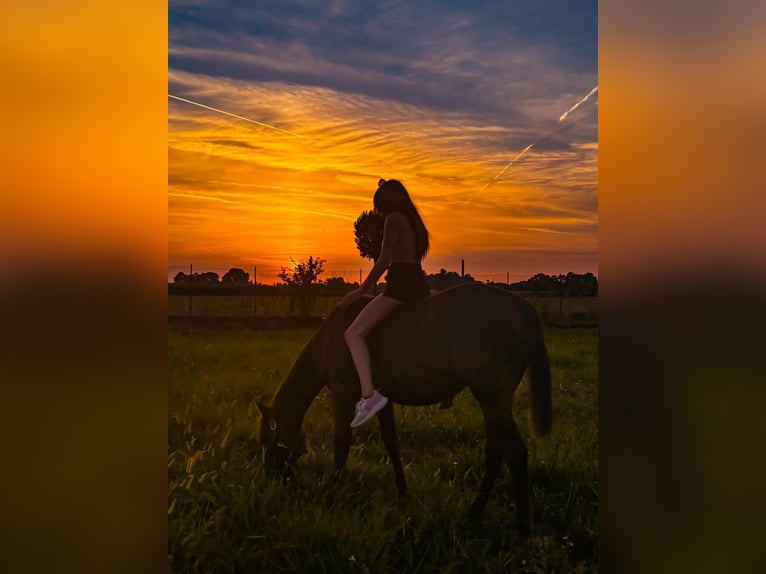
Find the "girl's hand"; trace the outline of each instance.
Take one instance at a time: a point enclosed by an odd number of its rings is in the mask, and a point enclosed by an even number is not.
[[[347,308],[362,297],[363,293],[361,289],[357,288],[344,296],[344,297],[338,305],[338,307],[343,308]]]

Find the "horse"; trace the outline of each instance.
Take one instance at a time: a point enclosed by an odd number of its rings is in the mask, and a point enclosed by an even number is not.
[[[540,318],[530,303],[517,295],[492,286],[476,283],[456,286],[397,308],[367,336],[374,384],[390,401],[377,415],[382,439],[390,457],[399,494],[403,497],[407,488],[399,453],[393,404],[419,406],[440,403],[450,404],[455,395],[467,387],[479,403],[485,422],[485,471],[478,494],[468,512],[470,519],[480,520],[503,462],[507,465],[512,476],[519,533],[528,536],[531,527],[527,450],[512,416],[512,396],[526,373],[530,386],[530,428],[535,439],[547,435],[552,425],[551,382],[549,361]],[[361,391],[359,380],[343,335],[361,309],[373,299],[366,297],[347,308],[336,308],[323,322],[301,352],[269,403],[256,402],[259,412],[257,436],[263,448],[265,466],[277,469],[293,468],[298,458],[307,452],[306,437],[301,426],[306,412],[319,391],[326,386],[330,390],[334,424],[334,463],[337,477],[343,472],[350,448],[352,433],[350,426]]]

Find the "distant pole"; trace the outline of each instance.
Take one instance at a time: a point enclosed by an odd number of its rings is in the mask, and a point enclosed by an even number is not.
[[[193,316],[192,315],[192,294],[193,272],[193,264],[190,264],[189,285],[190,285],[189,300],[189,317]]]
[[[464,259],[461,259],[461,278],[464,278]]]
[[[255,291],[256,287],[255,286],[259,284],[258,283],[256,272],[257,268],[254,264],[253,266],[253,318],[255,318]]]
[[[362,281],[362,270],[360,267],[359,272],[359,283],[361,287]]]
[[[509,285],[510,281],[509,280],[509,272],[507,272],[506,284]]]

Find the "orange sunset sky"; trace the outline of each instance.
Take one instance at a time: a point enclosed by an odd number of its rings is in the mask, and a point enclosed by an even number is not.
[[[467,8],[458,2],[429,11],[429,3],[373,9],[346,2],[318,2],[310,8],[250,9],[240,2],[209,9],[204,1],[169,6],[168,280],[180,271],[214,271],[222,275],[230,268],[257,269],[257,282],[273,284],[280,269],[311,255],[326,258],[324,279],[339,275],[353,282],[373,264],[361,258],[354,244],[353,223],[362,211],[370,209],[378,178],[398,178],[406,185],[431,233],[431,252],[424,262],[426,272],[459,271],[464,258],[466,272],[481,281],[523,280],[537,273],[597,272],[598,190],[596,4],[573,15],[563,2],[562,13],[542,12],[528,1],[523,9],[479,3]]]

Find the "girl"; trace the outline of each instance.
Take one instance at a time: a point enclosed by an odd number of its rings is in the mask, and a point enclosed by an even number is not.
[[[350,427],[356,427],[366,422],[387,404],[388,400],[373,387],[370,363],[370,357],[365,340],[366,335],[390,313],[402,305],[426,296],[430,294],[420,262],[429,250],[429,233],[405,188],[399,181],[380,179],[373,201],[375,211],[384,217],[384,228],[380,256],[365,280],[359,288],[347,294],[340,303],[340,307],[348,307],[367,293],[372,291],[383,272],[388,269],[385,291],[364,307],[345,333],[345,340],[351,353],[361,384],[362,397],[356,405],[356,415]]]

